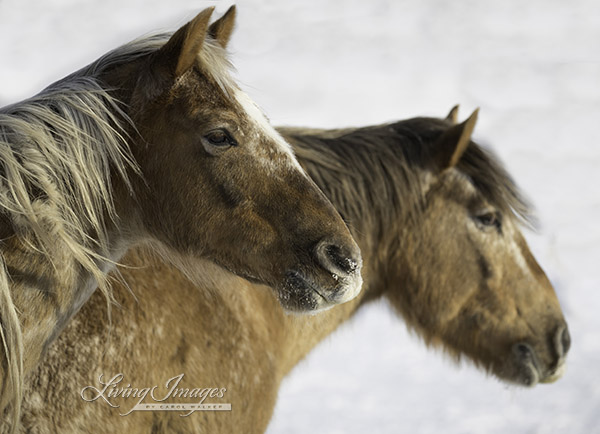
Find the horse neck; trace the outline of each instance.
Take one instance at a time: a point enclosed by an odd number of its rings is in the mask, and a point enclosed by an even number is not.
[[[3,210],[0,220],[0,318],[2,322],[3,359],[0,402],[0,410],[11,401],[18,402],[23,377],[37,364],[48,346],[99,284],[109,296],[106,277],[111,261],[120,257],[124,249],[113,219],[115,215],[108,183],[123,177],[117,171],[125,172],[128,162],[124,153],[110,147],[119,147],[124,139],[118,132],[107,127],[113,120],[111,103],[95,81],[80,80],[71,84],[82,92],[69,92],[69,85],[59,83],[31,99],[2,110],[1,138],[3,183],[0,196]],[[106,145],[104,158],[96,158]],[[74,121],[63,113],[72,113]],[[13,405],[13,412],[18,412],[18,405]]]
[[[355,173],[362,173],[365,168],[354,168],[351,161],[346,160],[343,153],[332,153],[327,150],[321,155],[323,148],[310,144],[311,136],[295,135],[291,137],[292,129],[282,129],[282,133],[298,148],[306,138],[309,142],[310,158],[306,158],[306,149],[297,152],[298,159],[316,183],[346,220],[363,254],[363,288],[361,294],[354,300],[313,316],[285,315],[281,308],[275,307],[277,314],[275,318],[264,308],[264,314],[274,323],[277,336],[271,336],[272,349],[278,356],[279,363],[278,370],[281,379],[323,339],[352,317],[356,311],[368,302],[384,295],[393,285],[393,279],[398,273],[393,260],[398,245],[402,245],[403,228],[408,216],[403,212],[396,213],[370,206],[365,199],[358,194],[349,198],[348,186],[356,185]],[[385,189],[387,195],[398,193],[389,189],[391,181],[386,173],[380,173],[371,178],[376,181],[362,192],[375,195]],[[331,167],[322,170],[321,161],[326,161],[333,166],[346,168],[330,176],[326,176]],[[330,131],[323,132],[314,130],[314,133],[325,134],[329,137],[334,137],[340,133],[346,133],[350,130]],[[383,171],[382,166],[373,167],[374,171]]]
[[[11,299],[19,315],[22,334],[24,352],[23,357],[23,370],[25,374],[37,364],[48,346],[96,289],[99,283],[96,275],[82,266],[74,257],[68,246],[57,240],[51,252],[44,252],[43,248],[35,247],[35,243],[28,236],[14,235],[4,240],[0,250],[10,284]],[[98,271],[104,275],[112,268],[110,260],[117,260],[124,252],[119,243],[110,243],[112,247],[109,261],[98,265]]]

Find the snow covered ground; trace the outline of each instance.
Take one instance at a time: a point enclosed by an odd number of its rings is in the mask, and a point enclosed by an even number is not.
[[[423,114],[443,116],[457,102],[464,118],[477,106],[481,109],[475,137],[493,146],[536,205],[543,226],[539,234],[527,234],[533,250],[555,285],[574,338],[566,375],[559,382],[528,390],[508,387],[468,366],[457,368],[438,353],[427,350],[383,304],[369,307],[315,350],[285,382],[269,433],[452,433],[600,433],[600,2],[596,0],[523,0],[486,1],[404,0],[292,1],[240,0],[237,30],[232,41],[233,59],[245,88],[277,124],[331,127],[376,123]],[[213,2],[182,0],[0,0],[0,106],[23,98],[123,42],[155,29],[173,29]],[[218,2],[217,9],[222,13],[230,4]]]

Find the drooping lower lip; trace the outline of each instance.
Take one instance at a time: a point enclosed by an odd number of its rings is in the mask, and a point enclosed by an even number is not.
[[[567,363],[563,362],[559,364],[557,368],[555,368],[553,372],[545,377],[540,379],[540,383],[548,384],[553,383],[560,379],[564,374],[566,371],[566,364]]]
[[[329,301],[319,290],[317,286],[312,282],[300,273],[294,270],[293,270],[286,273],[286,279],[285,284],[286,288],[290,289],[294,293],[299,294],[303,292],[306,293],[313,292],[325,301]]]
[[[326,290],[296,270],[291,270],[286,273],[286,277],[284,285],[278,289],[279,300],[286,310],[297,313],[315,314],[334,306],[340,303],[335,300],[335,296],[339,292],[335,290],[331,291],[334,297],[327,297]]]

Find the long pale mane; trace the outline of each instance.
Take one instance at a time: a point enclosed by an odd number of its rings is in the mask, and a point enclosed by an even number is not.
[[[141,174],[129,148],[126,131],[136,131],[122,104],[100,80],[102,74],[113,67],[144,57],[156,51],[168,41],[172,33],[162,33],[139,38],[108,53],[89,65],[51,85],[32,98],[0,109],[0,216],[22,240],[51,262],[56,249],[63,249],[71,259],[94,277],[110,305],[113,300],[105,268],[110,256],[105,216],[116,222],[110,177],[119,176],[129,188],[129,173]],[[0,402],[12,402],[10,419],[13,431],[18,425],[23,384],[23,340],[18,311],[13,302],[4,258],[0,254],[0,331],[5,358],[5,369]],[[229,73],[232,68],[225,51],[214,39],[208,37],[197,61],[228,96],[237,85]]]
[[[106,295],[110,294],[100,265],[109,254],[106,236],[105,215],[114,216],[110,178],[112,169],[127,182],[127,168],[135,168],[118,116],[124,118],[118,104],[93,76],[75,76],[51,86],[33,98],[0,110],[0,207],[3,219],[22,240],[35,250],[40,252],[51,262],[57,249],[66,250],[69,257],[93,275]],[[1,401],[6,402],[6,394],[11,393],[16,404],[21,401],[23,352],[22,335],[18,314],[12,298],[3,257],[1,263],[0,294],[0,318],[2,322],[2,343],[6,361]],[[18,404],[13,406],[13,421],[19,418]],[[97,239],[90,238],[90,233],[96,233]]]
[[[129,122],[119,101],[112,96],[97,76],[110,66],[155,50],[154,38],[139,40],[115,50],[87,67],[53,84],[32,98],[0,109],[0,207],[2,219],[28,245],[52,262],[56,249],[63,249],[72,260],[93,275],[108,301],[112,300],[106,276],[102,269],[109,256],[105,216],[115,219],[111,187],[111,173],[120,176],[129,186],[128,171],[138,172],[125,136],[124,122]],[[18,313],[12,298],[4,258],[0,254],[0,312],[2,348],[5,355],[3,385],[0,402],[12,402],[10,419],[14,430],[19,420],[22,394],[23,351],[22,334]]]

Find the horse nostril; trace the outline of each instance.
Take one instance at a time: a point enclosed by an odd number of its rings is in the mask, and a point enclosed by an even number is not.
[[[325,251],[333,263],[343,271],[348,274],[354,272],[358,267],[358,262],[354,259],[347,257],[341,253],[340,247],[334,245],[330,245],[326,247]]]
[[[566,325],[562,332],[560,336],[560,343],[562,347],[562,356],[565,356],[569,350],[571,345],[571,341],[570,334]]]
[[[519,343],[515,345],[514,344],[513,350],[514,352],[519,358],[524,359],[528,358],[532,356],[533,352],[532,348],[527,344],[523,343]]]
[[[353,248],[344,248],[328,242],[320,242],[316,248],[316,255],[319,262],[325,269],[335,274],[348,275],[354,273],[360,266],[361,261],[360,254]]]

